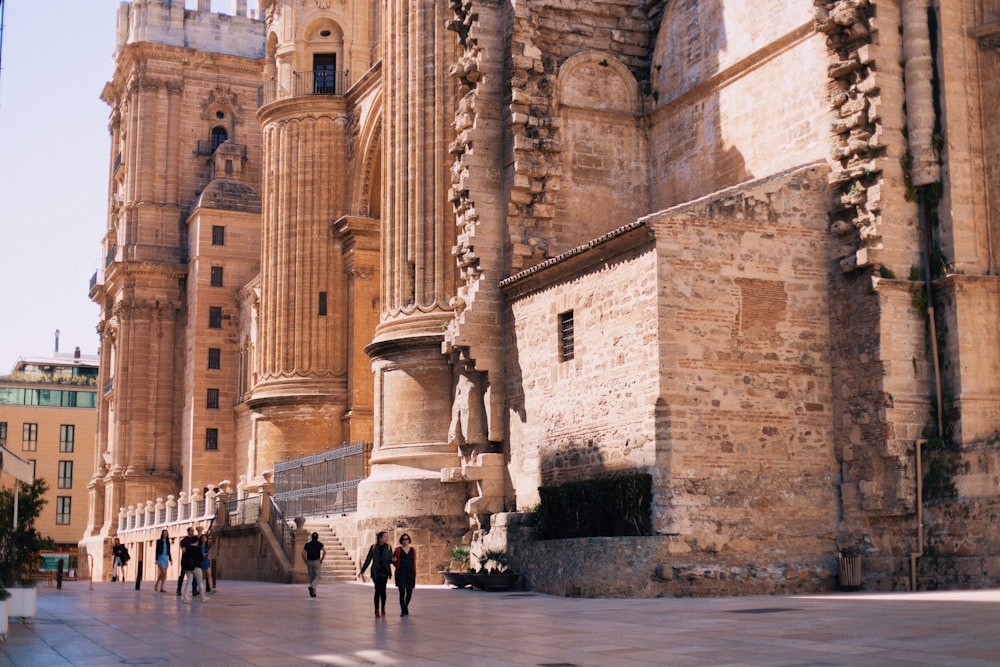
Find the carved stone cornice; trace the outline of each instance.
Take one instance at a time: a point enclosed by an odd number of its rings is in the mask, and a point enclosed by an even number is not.
[[[354,281],[369,281],[376,273],[375,267],[369,266],[365,266],[355,266],[347,270],[346,273],[349,278]]]
[[[137,301],[121,301],[116,303],[112,310],[113,316],[122,322],[137,320],[154,319],[170,321],[175,320],[180,307],[180,303],[173,301],[145,300]]]
[[[333,5],[335,1],[343,8],[345,5],[345,0],[304,0],[300,0],[300,6],[304,9],[308,9],[310,5],[322,10],[327,10]]]

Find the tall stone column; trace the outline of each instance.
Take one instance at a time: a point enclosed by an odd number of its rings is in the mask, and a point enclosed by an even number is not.
[[[441,469],[459,464],[456,449],[447,443],[454,374],[441,350],[444,330],[453,316],[451,302],[455,294],[456,268],[450,251],[455,242],[454,217],[449,199],[452,129],[458,91],[447,73],[456,59],[456,37],[445,29],[451,14],[447,3],[425,0],[402,3],[383,1],[382,23],[384,108],[383,124],[384,168],[382,251],[382,314],[373,343],[366,348],[372,360],[375,384],[374,433],[371,474],[359,487],[359,511],[364,518],[363,527],[373,532],[392,525],[405,527],[416,543],[429,549],[420,580],[430,580],[431,569],[464,529],[464,490],[441,483]],[[429,516],[444,521],[431,523]]]
[[[257,361],[258,381],[246,405],[256,413],[254,469],[261,472],[271,469],[275,461],[321,452],[342,445],[348,437],[343,420],[348,407],[347,383],[348,373],[346,283],[341,245],[330,224],[347,213],[348,153],[353,113],[342,88],[315,88],[313,53],[336,54],[337,80],[341,85],[345,66],[338,41],[325,41],[319,30],[309,28],[322,22],[324,34],[338,33],[335,16],[341,5],[274,0],[260,4],[266,15],[268,52],[265,70],[274,75],[273,93],[257,112],[263,135],[262,243]]]
[[[343,443],[341,419],[346,407],[346,367],[343,259],[340,247],[330,230],[330,222],[343,214],[344,145],[348,122],[344,98],[309,96],[283,100],[262,108],[260,115],[264,138],[263,151],[264,173],[269,175],[262,187],[263,218],[258,383],[248,404],[263,417],[258,423],[258,463],[266,469],[276,460],[323,451]]]

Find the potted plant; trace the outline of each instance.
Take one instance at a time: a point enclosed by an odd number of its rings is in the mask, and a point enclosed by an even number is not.
[[[504,590],[513,587],[521,574],[509,572],[509,556],[506,551],[497,549],[488,549],[479,557],[480,567],[477,572],[470,572],[466,577],[469,584],[476,588],[487,590]]]
[[[470,558],[470,547],[467,545],[454,545],[451,551],[451,561],[447,570],[439,571],[444,579],[446,584],[458,588],[463,588],[468,586],[467,576],[468,566]]]
[[[33,576],[40,550],[41,540],[33,525],[45,503],[44,494],[47,490],[47,483],[42,479],[36,479],[32,484],[15,484],[18,494],[16,528],[14,506],[14,491],[8,490],[0,491],[0,583],[7,591],[9,598],[6,602],[8,618],[20,618],[22,622],[35,616],[37,604],[37,593]]]

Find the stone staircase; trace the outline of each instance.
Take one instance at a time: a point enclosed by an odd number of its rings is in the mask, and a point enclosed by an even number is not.
[[[335,533],[328,524],[318,521],[307,521],[304,527],[308,534],[314,532],[318,533],[318,539],[325,546],[326,554],[321,573],[321,581],[354,581],[356,577],[357,567]]]

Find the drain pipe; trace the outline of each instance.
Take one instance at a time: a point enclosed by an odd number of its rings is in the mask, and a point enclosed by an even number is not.
[[[925,285],[931,354],[933,363],[937,414],[937,436],[941,436],[943,425],[943,406],[932,284],[932,234],[927,213],[926,187],[941,180],[940,158],[933,139],[936,119],[933,84],[934,64],[929,19],[929,0],[902,0],[900,8],[903,33],[902,46],[904,61],[906,111],[908,130],[908,151],[912,161],[910,167],[910,183],[918,189],[918,223],[922,235],[925,276]],[[910,554],[911,591],[917,591],[917,559],[924,555],[924,535],[922,501],[922,448],[926,441],[922,439],[915,442],[916,470],[917,550]]]
[[[911,577],[910,590],[915,592],[917,583],[917,559],[923,556],[924,546],[924,535],[922,501],[922,448],[926,441],[925,439],[918,439],[915,444],[916,472],[916,497],[917,513],[916,526],[918,541],[918,547],[916,552],[910,553],[910,571]]]

